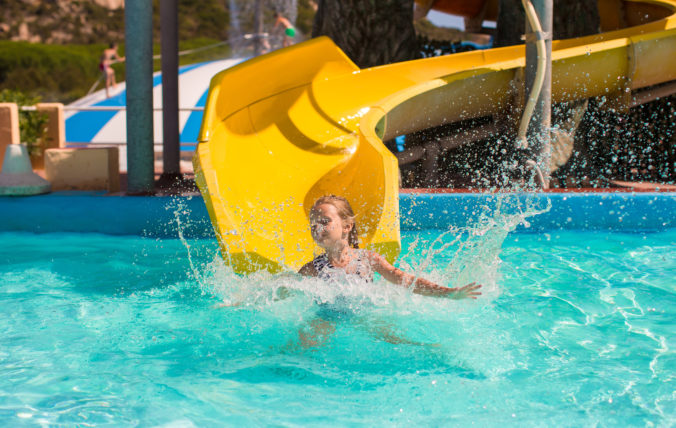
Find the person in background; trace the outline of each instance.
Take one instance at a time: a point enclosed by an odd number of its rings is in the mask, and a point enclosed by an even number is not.
[[[106,97],[110,98],[110,88],[116,89],[115,72],[112,68],[112,64],[125,61],[125,57],[120,57],[117,51],[118,47],[117,43],[112,42],[107,49],[104,50],[100,59],[99,68],[103,74],[103,78],[105,79]]]
[[[274,16],[275,20],[273,31],[274,32],[279,28],[284,28],[283,47],[287,47],[291,45],[296,33],[295,29],[288,19],[283,16],[278,12],[275,12]]]

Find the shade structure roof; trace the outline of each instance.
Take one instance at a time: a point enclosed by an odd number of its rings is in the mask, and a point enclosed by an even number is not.
[[[71,146],[84,143],[89,144],[122,145],[126,144],[126,87],[123,81],[111,93],[111,97],[107,99],[104,88],[68,105],[66,110],[65,119],[66,144]],[[181,66],[179,70],[179,123],[181,151],[194,151],[204,112],[191,110],[197,107],[204,107],[211,78],[217,73],[246,60],[240,57]],[[160,71],[153,74],[154,140],[155,145],[162,143],[162,76]],[[91,107],[102,107],[123,108],[119,110],[92,111],[84,110],[79,111],[72,108],[88,108]]]

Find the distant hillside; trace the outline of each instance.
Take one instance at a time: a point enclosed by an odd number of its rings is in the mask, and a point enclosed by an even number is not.
[[[97,0],[93,1],[65,0],[46,1],[40,0],[0,0],[0,15],[2,19],[0,26],[0,39],[4,39],[52,44],[84,44],[108,42],[109,40],[124,41],[124,5],[122,0]],[[179,38],[184,39],[198,37],[204,37],[222,40],[227,38],[230,18],[229,13],[222,0],[179,0]],[[159,0],[153,0],[155,39],[159,38]]]
[[[26,41],[53,44],[79,44],[102,43],[112,40],[124,41],[124,0],[0,0],[0,40]],[[228,39],[231,19],[229,5],[239,3],[238,10],[250,9],[251,0],[179,0],[179,39],[184,40],[198,37],[222,40]],[[307,34],[311,30],[314,13],[310,0],[298,0],[297,26],[300,31]],[[153,0],[155,39],[159,42],[159,10],[160,0]],[[273,10],[277,9],[279,1],[267,0],[265,4],[267,22],[270,20]],[[249,17],[241,17],[242,31],[251,31],[252,21]]]
[[[63,44],[68,43],[74,43],[83,44],[101,42],[102,34],[106,38],[119,40],[123,38],[124,30],[124,12],[115,1],[88,1],[66,0],[43,1],[39,0],[0,0],[0,39],[22,41]]]
[[[43,100],[69,102],[84,95],[100,76],[98,65],[100,53],[110,41],[120,42],[120,53],[124,56],[124,0],[0,0],[0,89],[19,90],[31,96],[40,96]],[[240,32],[251,32],[253,0],[179,0],[179,29],[180,51],[212,45],[229,37],[231,24],[230,5],[236,5],[239,13]],[[462,33],[457,30],[437,28],[425,19],[416,24],[417,32],[430,39],[456,41],[462,39]],[[297,0],[296,26],[300,34],[310,34],[315,13],[311,0]],[[222,58],[231,54],[230,46],[220,46],[180,57],[181,64],[185,64]],[[269,31],[273,21],[272,14],[281,4],[292,5],[292,0],[265,0],[265,28]],[[155,53],[159,53],[159,0],[154,0]],[[114,65],[119,81],[124,80],[125,63]],[[160,62],[155,60],[155,69],[159,68]]]
[[[37,96],[46,101],[58,101],[69,102],[84,95],[99,77],[98,63],[101,52],[110,41],[117,41],[120,45],[120,53],[124,56],[124,0],[0,0],[0,89],[19,90],[31,96]],[[239,11],[238,22],[241,32],[252,32],[253,21],[250,16],[253,2],[249,0],[178,0],[179,12],[179,50],[188,50],[208,46],[229,39],[231,20],[229,5],[235,5]],[[221,45],[180,57],[181,65],[222,58],[231,55],[231,47]],[[300,35],[311,33],[314,11],[310,0],[298,0],[296,24]],[[265,28],[269,29],[273,21],[272,14],[284,1],[288,7],[294,3],[290,0],[265,0]],[[159,9],[160,0],[153,0],[155,53],[159,53],[160,32]],[[118,80],[124,80],[125,63],[114,65]],[[155,60],[155,69],[159,68],[160,62]]]

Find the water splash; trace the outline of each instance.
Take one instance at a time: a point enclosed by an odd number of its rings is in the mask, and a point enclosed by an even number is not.
[[[183,229],[189,226],[190,211],[179,200],[170,207],[174,211],[176,231],[188,254],[193,277],[203,293],[210,295],[225,305],[229,305],[262,309],[286,299],[296,300],[303,307],[314,304],[341,304],[351,311],[359,311],[363,308],[387,308],[394,314],[447,312],[450,308],[459,307],[456,303],[447,299],[438,299],[411,294],[410,290],[391,284],[379,277],[372,283],[367,283],[348,275],[338,278],[330,283],[313,278],[304,278],[290,270],[278,275],[260,272],[246,276],[236,275],[219,254],[209,254],[210,263],[199,265],[190,254],[193,250],[189,240],[185,239]],[[528,218],[548,211],[551,204],[547,200],[547,206],[542,207],[539,199],[517,194],[497,194],[492,208],[485,205],[473,223],[462,227],[450,225],[444,230],[424,230],[417,233],[411,242],[403,242],[405,250],[398,263],[402,269],[419,277],[424,277],[442,285],[451,287],[462,286],[471,282],[483,284],[481,301],[488,302],[500,294],[499,280],[500,252],[505,238],[520,225],[529,227]]]
[[[380,342],[423,348],[426,356],[456,370],[465,371],[469,377],[499,377],[518,368],[520,356],[510,348],[513,341],[509,332],[500,331],[494,326],[502,323],[499,313],[492,309],[495,301],[503,292],[500,269],[502,245],[508,235],[520,225],[528,227],[528,218],[550,210],[551,203],[542,206],[542,199],[522,194],[497,194],[494,201],[483,206],[473,222],[466,226],[448,226],[445,230],[429,229],[405,234],[403,245],[406,250],[397,263],[402,269],[445,286],[456,287],[475,281],[483,285],[480,299],[459,301],[418,295],[406,288],[392,284],[377,276],[374,282],[366,282],[355,276],[347,275],[337,276],[331,281],[303,277],[291,270],[275,275],[262,271],[242,277],[235,273],[217,252],[210,254],[210,262],[199,264],[189,257],[195,287],[212,300],[214,310],[222,310],[223,319],[247,319],[239,328],[249,336],[252,330],[265,332],[276,337],[273,347],[281,352],[304,353],[312,349],[326,352],[346,352],[330,346],[331,341],[356,340],[341,338],[340,334],[359,335],[366,345],[383,352]],[[179,229],[189,224],[189,212],[178,203],[175,210],[176,225]],[[331,332],[316,340],[317,324]],[[194,250],[180,231],[179,236],[187,252]],[[499,361],[484,357],[487,353],[502,356]],[[205,260],[203,253],[198,259]]]

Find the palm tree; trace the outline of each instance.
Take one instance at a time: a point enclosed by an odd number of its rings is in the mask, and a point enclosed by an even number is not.
[[[554,39],[563,39],[599,33],[600,22],[598,6],[598,0],[554,0],[554,14],[553,19]],[[522,43],[521,36],[525,30],[525,17],[521,0],[500,0],[495,41],[495,46],[507,46]]]
[[[413,0],[319,0],[312,33],[313,37],[324,35],[329,37],[361,68],[414,59],[420,56],[413,24]]]

